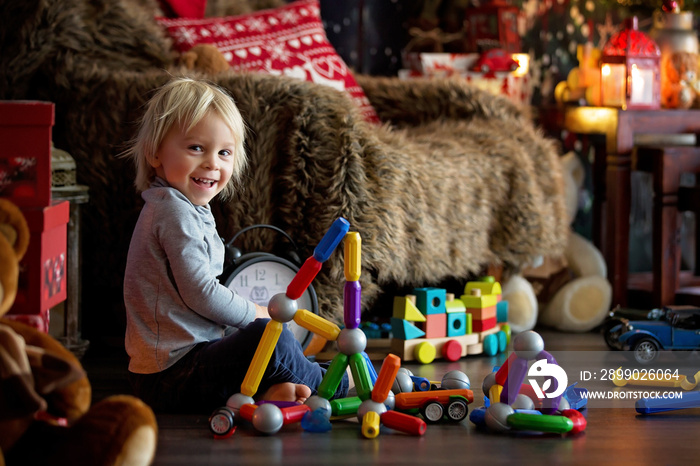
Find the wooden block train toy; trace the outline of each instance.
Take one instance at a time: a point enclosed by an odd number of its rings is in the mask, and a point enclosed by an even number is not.
[[[473,281],[466,284],[463,295],[456,299],[444,289],[428,287],[415,289],[414,294],[401,297],[395,297],[391,322],[392,339],[391,344],[391,353],[398,355],[404,362],[415,360],[427,365],[437,357],[451,361],[455,361],[465,356],[481,354],[492,356],[504,351],[510,339],[510,328],[507,323],[508,313],[508,302],[501,299],[501,287],[499,283],[488,278],[482,281]]]

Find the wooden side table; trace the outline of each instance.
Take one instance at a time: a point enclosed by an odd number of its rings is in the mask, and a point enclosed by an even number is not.
[[[662,144],[668,135],[693,134],[700,132],[700,110],[626,110],[604,107],[566,107],[555,110],[556,116],[549,115],[546,119],[550,124],[573,133],[584,135],[600,135],[605,141],[596,148],[593,169],[594,186],[593,227],[593,241],[602,251],[607,263],[609,280],[612,286],[614,305],[627,306],[630,222],[632,153],[635,146],[641,142],[647,144]]]
[[[52,195],[54,199],[66,200],[70,202],[70,209],[67,233],[67,269],[66,273],[67,285],[65,305],[64,334],[59,340],[80,359],[88,349],[89,341],[81,339],[81,266],[80,243],[80,205],[89,202],[88,187],[83,185],[73,185],[52,188]]]

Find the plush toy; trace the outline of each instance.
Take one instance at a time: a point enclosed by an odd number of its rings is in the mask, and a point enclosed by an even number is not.
[[[611,286],[607,279],[607,268],[602,254],[592,243],[573,231],[570,232],[567,246],[562,257],[548,257],[517,275],[510,277],[504,284],[501,297],[509,302],[509,323],[513,332],[520,332],[532,329],[538,323],[564,331],[577,332],[586,332],[601,324],[610,309],[612,296]],[[581,162],[574,153],[569,153],[561,158],[563,168],[569,217],[572,222],[579,207],[580,194],[585,175]]]
[[[700,91],[700,81],[698,78],[698,54],[684,51],[679,51],[663,57],[661,66],[662,80],[662,88],[661,92],[662,98],[662,106],[666,108],[674,108],[687,109],[698,105],[698,94]]]
[[[55,465],[149,465],[154,458],[157,436],[157,427],[155,417],[151,409],[137,398],[129,395],[115,395],[91,405],[91,386],[77,358],[52,337],[24,324],[4,318],[0,320],[0,465],[50,464]],[[11,307],[17,292],[19,269],[18,265],[28,246],[30,237],[25,218],[19,209],[10,201],[0,198],[0,316],[4,316]]]
[[[216,74],[225,71],[229,69],[229,64],[223,55],[214,45],[208,44],[198,44],[186,52],[182,53],[180,57],[180,61],[187,69],[200,71],[209,74]]]

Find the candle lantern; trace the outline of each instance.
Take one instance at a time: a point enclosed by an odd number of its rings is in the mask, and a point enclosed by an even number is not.
[[[506,0],[491,0],[482,3],[479,7],[468,8],[465,13],[465,25],[468,37],[469,46],[472,51],[479,51],[480,49],[498,47],[509,53],[520,53],[520,38],[517,25],[519,13],[518,7],[508,4]]]
[[[612,37],[603,49],[601,56],[601,102],[603,106],[618,107],[625,109],[656,109],[660,107],[660,50],[656,43],[642,32],[638,30],[637,18],[633,17],[627,20],[623,29]]]

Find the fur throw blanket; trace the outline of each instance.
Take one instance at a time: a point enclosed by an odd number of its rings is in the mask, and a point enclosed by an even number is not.
[[[460,81],[401,81],[389,78],[357,77],[384,124],[376,127],[361,120],[347,96],[329,88],[283,77],[228,72],[210,78],[230,91],[250,128],[247,143],[251,162],[240,192],[230,203],[213,205],[221,235],[228,239],[243,227],[258,223],[273,224],[288,232],[301,248],[301,259],[307,258],[332,222],[342,215],[362,237],[362,267],[363,309],[370,309],[385,288],[393,286],[425,286],[449,279],[465,282],[491,263],[516,270],[536,255],[562,251],[568,229],[564,206],[561,170],[555,145],[541,135],[526,112],[505,99],[488,95]],[[134,0],[28,0],[14,3],[18,11],[3,15],[0,99],[45,99],[56,103],[55,144],[76,158],[79,183],[90,186],[90,203],[83,209],[83,325],[104,334],[123,327],[122,277],[131,233],[142,203],[132,187],[134,172],[127,162],[115,157],[134,134],[136,122],[148,97],[175,72],[169,45],[147,10]],[[343,321],[343,251],[335,251],[314,283],[323,315]],[[263,229],[259,235],[245,235],[243,250],[270,250],[279,237]]]

